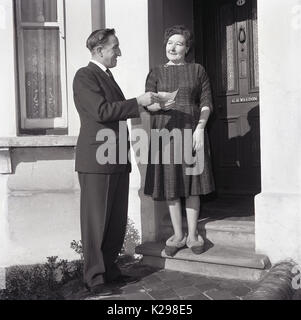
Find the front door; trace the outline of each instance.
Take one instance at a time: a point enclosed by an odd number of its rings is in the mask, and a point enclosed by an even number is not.
[[[204,65],[210,77],[212,88],[215,112],[208,125],[211,142],[212,157],[217,190],[218,194],[255,194],[260,192],[260,150],[259,127],[259,79],[257,41],[257,9],[256,0],[203,0],[199,9],[202,14],[202,32],[203,44],[201,61]]]

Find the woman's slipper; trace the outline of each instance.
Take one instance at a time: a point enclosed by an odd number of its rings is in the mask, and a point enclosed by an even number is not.
[[[174,235],[173,235],[166,241],[165,252],[167,256],[171,256],[171,257],[175,255],[178,251],[180,249],[184,247],[185,247],[187,238],[185,235],[181,241],[176,241],[172,239],[174,239]]]
[[[186,243],[187,247],[191,249],[193,253],[198,254],[200,254],[204,252],[204,242],[203,238],[199,235],[198,234],[198,239],[197,241],[193,241],[188,238],[187,239]]]

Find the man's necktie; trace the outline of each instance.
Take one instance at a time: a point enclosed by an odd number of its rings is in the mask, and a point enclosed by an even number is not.
[[[106,69],[106,72],[111,79],[114,80],[114,79],[113,75],[109,69]]]
[[[109,77],[112,81],[115,86],[118,90],[124,99],[124,96],[120,88],[116,82],[111,71],[108,69],[106,69],[106,73],[107,73]]]

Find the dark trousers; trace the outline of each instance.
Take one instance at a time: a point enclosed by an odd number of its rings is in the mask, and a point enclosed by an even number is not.
[[[81,232],[83,248],[84,262],[84,283],[90,287],[107,282],[109,282],[120,275],[120,271],[115,262],[122,247],[124,239],[127,221],[129,181],[129,172],[124,173],[110,174],[78,173],[79,180],[81,191],[81,202],[80,206],[81,224]]]

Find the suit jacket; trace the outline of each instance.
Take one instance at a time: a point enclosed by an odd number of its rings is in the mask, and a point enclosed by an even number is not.
[[[127,100],[124,97],[122,92],[116,82],[109,77],[104,71],[95,64],[90,62],[87,66],[78,70],[74,78],[73,83],[74,101],[80,118],[81,126],[76,148],[75,166],[75,170],[79,172],[92,173],[117,173],[131,170],[131,166],[129,160],[124,164],[119,164],[119,154],[118,150],[119,136],[119,121],[140,116],[140,109],[135,98]],[[97,161],[96,156],[97,151],[100,145],[108,142],[104,141],[96,141],[96,134],[103,129],[111,129],[115,133],[116,139],[116,164],[112,163],[101,164]],[[129,151],[130,144],[126,138],[126,150]]]

